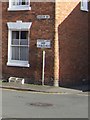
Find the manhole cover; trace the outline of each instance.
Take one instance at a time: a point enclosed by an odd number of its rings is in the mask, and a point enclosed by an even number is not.
[[[53,104],[45,103],[38,102],[36,103],[27,103],[32,106],[44,107],[48,107],[53,106]]]

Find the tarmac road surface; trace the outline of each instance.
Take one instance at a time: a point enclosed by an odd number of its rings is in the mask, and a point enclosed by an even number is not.
[[[31,92],[24,92],[9,90],[2,90],[2,118],[88,118],[88,96],[86,95],[66,94],[51,94]]]

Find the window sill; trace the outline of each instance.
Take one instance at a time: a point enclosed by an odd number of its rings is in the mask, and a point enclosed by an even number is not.
[[[26,64],[28,63],[25,64],[24,62],[24,64],[20,63],[12,63],[14,62],[10,63],[12,62],[7,62],[7,66],[20,67],[30,67],[30,64]]]
[[[81,7],[81,11],[89,12],[88,11],[90,10],[82,8]]]
[[[7,9],[9,10],[7,11],[22,11],[27,10],[31,10],[31,7],[29,6],[15,6]]]

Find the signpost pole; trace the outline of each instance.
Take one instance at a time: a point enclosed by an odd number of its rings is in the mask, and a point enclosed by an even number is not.
[[[42,71],[42,85],[44,85],[44,78],[45,66],[45,50],[43,50],[43,58]]]
[[[41,48],[42,50],[42,72],[41,70],[42,74],[41,78],[42,77],[41,79],[43,80],[41,81],[42,83],[43,86],[45,82],[44,78],[45,79],[44,75],[45,77],[44,73],[45,75],[45,49],[47,48],[51,48],[51,41],[49,40],[42,39],[38,39],[37,42],[37,48]]]

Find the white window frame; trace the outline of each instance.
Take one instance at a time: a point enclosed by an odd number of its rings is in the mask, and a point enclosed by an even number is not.
[[[32,23],[30,22],[24,22],[19,21],[15,22],[9,22],[7,23],[8,27],[8,59],[7,66],[12,66],[25,67],[29,67],[30,66],[29,61],[28,59],[28,61],[14,60],[11,59],[12,53],[11,45],[12,37],[12,31],[18,31],[16,30],[21,31],[22,30],[30,32],[30,28]]]
[[[89,11],[88,8],[89,4],[88,6],[89,2],[88,0],[81,0],[81,10],[84,11],[88,12]]]
[[[13,0],[9,0],[9,6],[8,11],[17,11],[21,10],[19,11],[27,10],[31,10],[30,4],[30,0],[29,0],[29,4],[27,5],[13,5],[12,1],[13,3]],[[18,0],[16,0],[16,1],[17,1]]]

